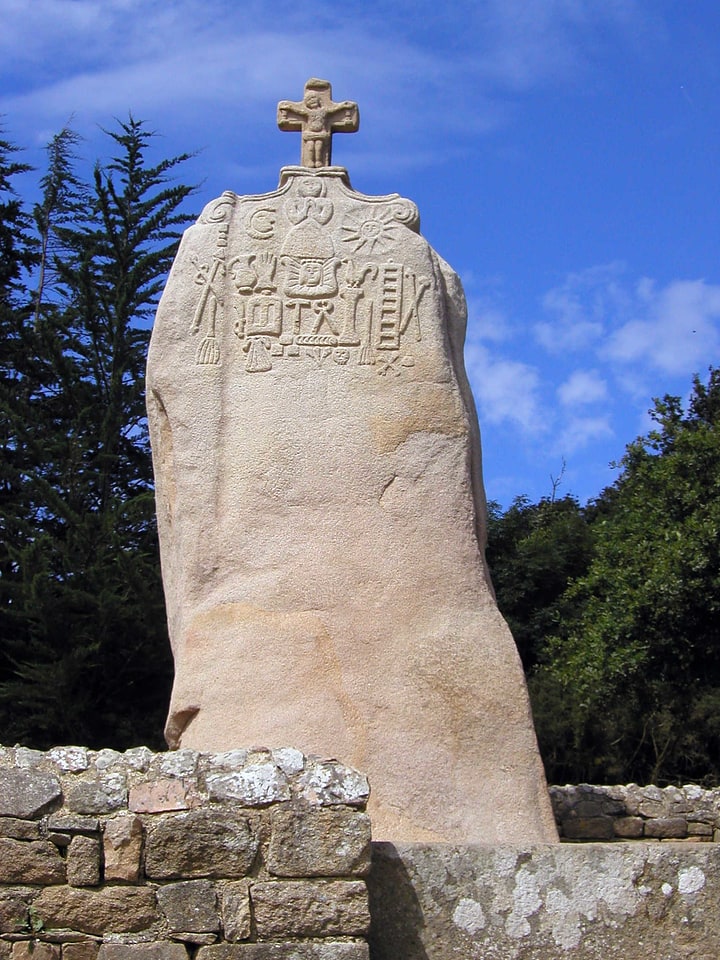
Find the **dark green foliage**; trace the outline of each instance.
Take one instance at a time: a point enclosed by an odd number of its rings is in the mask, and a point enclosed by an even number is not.
[[[6,542],[0,586],[0,739],[42,747],[63,741],[122,748],[141,741],[160,747],[162,724],[169,697],[171,670],[160,579],[150,461],[144,407],[144,369],[151,315],[178,244],[179,229],[188,218],[178,211],[191,189],[168,181],[183,156],[150,165],[145,157],[152,137],[133,117],[109,134],[115,155],[106,167],[96,166],[91,185],[83,185],[73,172],[77,137],[66,129],[51,142],[42,199],[34,211],[40,265],[33,277],[34,294],[21,289],[13,316],[24,346],[11,357],[12,376],[25,387],[7,398],[15,434],[12,450],[6,447],[3,466],[10,480],[2,518],[14,526]]]
[[[720,782],[720,452],[720,370],[711,370],[707,386],[695,378],[693,394],[686,412],[677,396],[656,401],[652,415],[657,428],[628,446],[616,484],[599,499],[592,522],[593,558],[587,573],[571,584],[554,609],[557,627],[547,639],[542,664],[530,679],[540,739],[552,780],[629,781],[665,783],[698,780]]]
[[[546,637],[556,629],[556,605],[571,580],[585,574],[591,557],[592,545],[590,529],[584,512],[575,498],[568,496],[558,499],[544,498],[534,505],[526,497],[517,497],[509,509],[502,515],[497,504],[489,503],[487,560],[490,567],[498,603],[513,633],[526,673],[536,665]]]

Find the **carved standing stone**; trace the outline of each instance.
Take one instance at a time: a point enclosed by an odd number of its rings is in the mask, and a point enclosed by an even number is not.
[[[227,193],[209,205],[184,238],[158,311],[148,362],[148,399],[165,591],[176,670],[167,734],[169,745],[216,751],[254,744],[275,747],[291,743],[310,753],[340,759],[368,773],[373,788],[369,808],[376,838],[524,843],[557,839],[521,668],[511,635],[496,606],[484,559],[485,509],[477,419],[462,360],[467,308],[458,278],[419,234],[416,206],[396,195],[372,198],[353,191],[343,168],[308,165],[283,169],[278,190],[255,197]]]

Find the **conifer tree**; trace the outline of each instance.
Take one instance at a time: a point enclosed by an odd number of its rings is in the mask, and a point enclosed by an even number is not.
[[[152,480],[144,408],[144,369],[150,318],[177,247],[180,227],[188,220],[179,208],[193,190],[170,180],[186,156],[148,163],[152,135],[132,117],[109,134],[115,154],[107,166],[97,165],[86,192],[73,173],[72,155],[77,139],[67,130],[53,141],[42,201],[34,211],[43,255],[32,305],[38,386],[32,397],[27,440],[34,461],[25,478],[35,534],[14,551],[19,580],[12,611],[18,628],[3,644],[3,681],[0,685],[0,725],[9,737],[40,747],[63,741],[120,747],[144,741],[160,747],[162,723],[169,695],[170,667],[155,531]]]

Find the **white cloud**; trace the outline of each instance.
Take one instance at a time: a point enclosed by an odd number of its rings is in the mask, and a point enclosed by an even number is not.
[[[564,456],[568,456],[588,446],[595,441],[615,435],[608,415],[604,416],[573,416],[564,424],[554,445],[556,450]]]
[[[565,382],[558,387],[557,394],[561,404],[566,407],[572,408],[604,401],[607,397],[607,383],[596,370],[575,370]]]
[[[720,354],[720,285],[700,280],[673,280],[664,285],[648,277],[632,279],[623,263],[613,263],[570,274],[564,282],[547,293],[541,302],[546,318],[535,326],[536,340],[549,352],[554,354],[592,351],[596,362],[609,363],[628,392],[645,391],[648,379],[654,374],[689,377],[716,360]]]
[[[552,353],[583,350],[600,341],[612,319],[619,315],[624,317],[629,309],[631,301],[622,285],[623,264],[616,262],[569,274],[563,283],[549,291],[543,298],[542,306],[549,319],[535,325],[534,331],[537,341],[547,350]]]
[[[526,433],[542,432],[548,427],[541,413],[539,395],[539,377],[537,369],[525,363],[494,357],[487,348],[477,343],[467,343],[465,353],[465,360],[468,374],[479,409],[480,422],[494,424],[509,423],[521,428]]]
[[[720,285],[707,283],[702,280],[685,281],[677,280],[660,289],[644,279],[637,287],[638,316],[624,323],[612,333],[604,352],[609,359],[625,364],[644,363],[668,375],[689,375],[705,368],[709,360],[717,357],[720,352]]]

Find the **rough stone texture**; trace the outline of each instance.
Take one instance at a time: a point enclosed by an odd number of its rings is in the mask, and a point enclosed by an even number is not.
[[[145,854],[145,872],[151,879],[171,879],[183,877],[238,878],[248,873],[255,858],[258,846],[258,838],[249,818],[231,813],[221,814],[205,809],[184,813],[160,815],[148,825]]]
[[[127,802],[127,794],[126,781],[122,773],[100,777],[92,781],[84,781],[70,782],[67,786],[65,794],[65,803],[68,809],[80,814],[103,814],[111,812],[125,806]]]
[[[100,883],[100,861],[101,847],[98,839],[81,835],[75,835],[71,840],[67,853],[67,881],[71,886],[80,887],[95,886]]]
[[[97,960],[187,960],[188,956],[187,950],[182,944],[168,941],[159,941],[151,943],[125,944],[119,943],[104,943],[100,948]]]
[[[67,943],[63,945],[62,956],[63,960],[96,960],[98,953],[100,944],[94,941],[89,940],[75,943]]]
[[[21,840],[36,840],[40,839],[39,823],[35,822],[13,818],[0,818],[0,837],[6,837]]]
[[[191,799],[187,787],[180,781],[176,779],[165,778],[155,781],[141,784],[131,789],[128,806],[131,811],[139,813],[152,813],[188,809],[191,805]]]
[[[47,887],[40,892],[33,904],[38,916],[42,918],[45,928],[69,928],[85,933],[99,935],[117,932],[132,933],[147,929],[156,919],[156,902],[154,889],[147,887],[106,887],[96,891],[84,890],[61,886],[57,887]]]
[[[0,883],[9,883],[43,884],[64,883],[66,874],[65,863],[54,844],[46,841],[23,841],[4,838],[0,838]]]
[[[172,932],[217,932],[220,927],[220,920],[215,886],[207,880],[191,880],[166,885],[159,888],[157,893],[158,901]]]
[[[224,884],[222,891],[222,920],[225,937],[229,941],[235,941],[249,939],[252,931],[251,918],[251,910],[248,879]]]
[[[286,776],[274,762],[250,764],[238,773],[212,774],[207,777],[207,784],[211,800],[236,800],[244,806],[264,806],[290,799],[290,789]]]
[[[140,876],[143,841],[143,832],[142,823],[139,817],[122,813],[105,821],[103,838],[104,854],[104,875],[106,880],[118,880],[132,883],[137,882]]]
[[[5,768],[0,779],[0,816],[15,817],[25,819],[31,819],[42,814],[61,794],[60,783],[56,777],[20,769]]]
[[[170,745],[223,751],[245,742],[280,747],[292,741],[311,754],[340,758],[366,771],[374,787],[369,807],[377,838],[500,842],[552,841],[557,837],[534,734],[523,673],[511,635],[496,606],[484,560],[485,510],[477,420],[462,358],[467,308],[458,278],[418,233],[418,210],[400,196],[370,197],[354,192],[342,167],[287,167],[273,193],[243,198],[229,192],[207,206],[196,225],[186,232],[158,311],[148,360],[148,403],[155,470],[164,584],[176,670],[167,734]]]
[[[253,883],[250,892],[256,929],[260,939],[278,939],[282,937],[322,937],[342,935],[361,937],[367,934],[370,920],[366,884],[358,881],[340,881],[318,882],[299,880],[280,882],[276,881]]]
[[[372,924],[370,938],[371,960],[455,960],[459,957],[506,960],[618,960],[641,956],[642,960],[713,960],[720,955],[720,847],[709,845],[665,843],[550,845],[525,850],[512,847],[374,844],[373,865],[369,880]]]
[[[196,956],[196,960],[368,960],[369,956],[367,944],[354,942],[327,942],[325,943],[293,943],[289,944],[267,943],[237,944],[221,944],[201,948]]]
[[[24,889],[0,889],[0,934],[16,933],[27,928],[28,908],[33,898],[33,891]]]
[[[304,809],[277,807],[271,813],[272,830],[267,859],[269,872],[277,876],[290,877],[360,875],[366,874],[370,866],[370,841],[371,827],[369,817],[355,814],[349,810],[341,808]]]
[[[33,940],[34,941],[22,941],[14,943],[12,947],[12,960],[60,960],[61,954],[61,947],[57,945]]]

